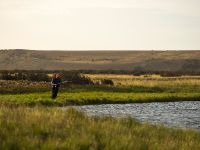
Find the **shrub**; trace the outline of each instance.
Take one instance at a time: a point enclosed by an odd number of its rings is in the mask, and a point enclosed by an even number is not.
[[[93,85],[94,84],[92,80],[89,78],[85,76],[78,73],[66,73],[62,75],[62,80],[65,81],[70,81],[70,83],[75,84],[81,84],[79,85],[88,84]]]
[[[103,79],[102,81],[101,79],[101,84],[110,85],[114,85],[113,81],[110,79]]]

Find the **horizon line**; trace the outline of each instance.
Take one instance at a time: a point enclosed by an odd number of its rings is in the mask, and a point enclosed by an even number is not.
[[[93,49],[86,49],[88,50],[84,49],[83,50],[81,49],[71,49],[73,50],[67,49],[22,49],[19,48],[15,49],[0,49],[1,50],[20,50],[35,51],[200,51],[200,49],[137,49],[139,50],[135,49],[95,49],[97,50]]]

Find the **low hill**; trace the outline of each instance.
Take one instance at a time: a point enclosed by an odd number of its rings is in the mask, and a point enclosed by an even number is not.
[[[0,50],[0,70],[12,70],[16,69],[21,70],[41,70],[39,69],[48,70],[106,70],[110,69],[115,70],[141,70],[164,71],[200,71],[200,51],[44,51],[22,50]]]

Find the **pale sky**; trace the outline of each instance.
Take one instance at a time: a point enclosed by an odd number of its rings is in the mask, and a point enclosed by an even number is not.
[[[175,49],[179,50],[196,49],[200,50],[200,0],[0,0],[0,49],[18,49],[61,50],[145,50],[156,50]]]

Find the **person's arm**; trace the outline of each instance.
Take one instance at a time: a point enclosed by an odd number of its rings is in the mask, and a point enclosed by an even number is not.
[[[53,84],[53,79],[52,77],[51,84]]]

